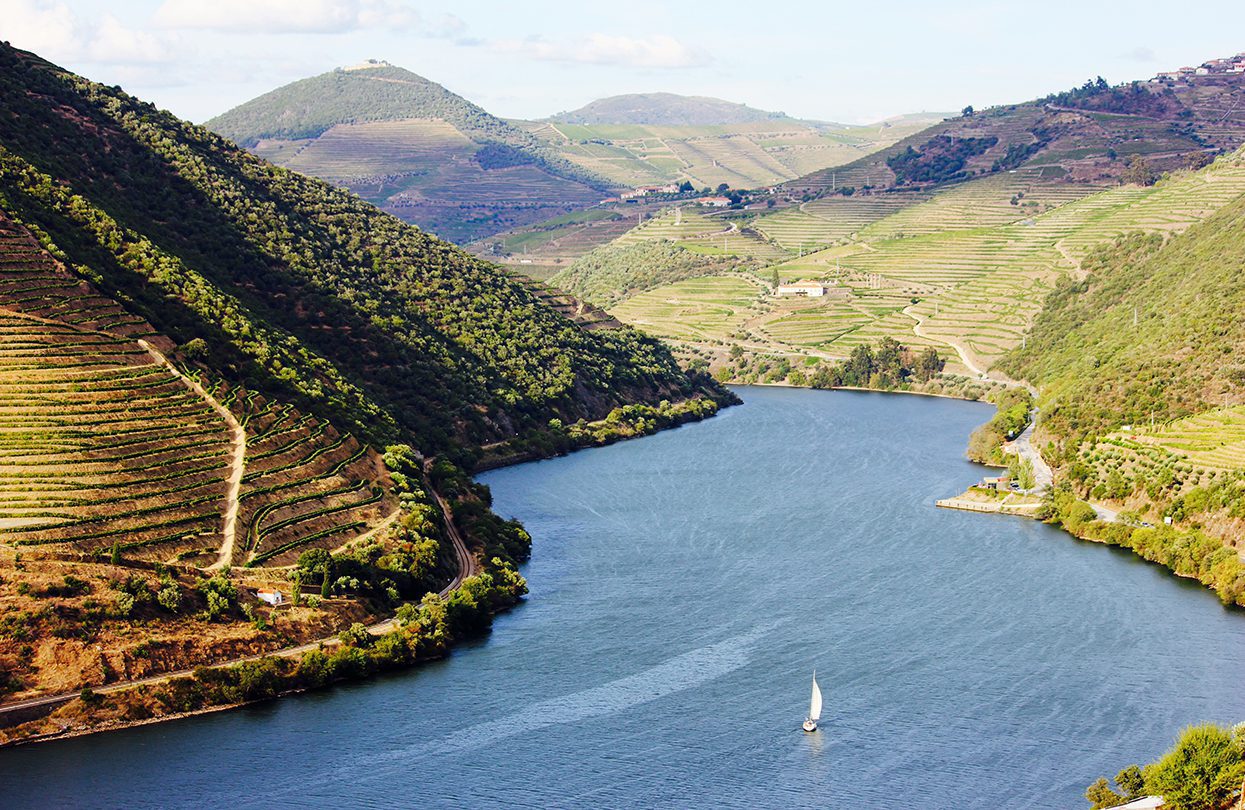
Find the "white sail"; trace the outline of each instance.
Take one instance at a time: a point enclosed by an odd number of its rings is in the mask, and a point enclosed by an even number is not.
[[[816,721],[819,720],[822,708],[822,696],[814,673],[812,683],[812,688],[809,715],[809,719]]]

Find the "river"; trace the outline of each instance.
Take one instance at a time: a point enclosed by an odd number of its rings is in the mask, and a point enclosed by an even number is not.
[[[492,633],[421,669],[228,713],[0,752],[0,805],[7,807],[425,807],[753,807],[1080,808],[1087,783],[1160,754],[1188,722],[1245,720],[1245,613],[1223,609],[1211,593],[1117,549],[1078,541],[1058,530],[1025,519],[938,510],[932,501],[958,492],[984,470],[962,459],[968,432],[992,413],[977,403],[877,394],[744,388],[745,403],[712,419],[652,437],[487,473],[498,512],[523,520],[535,539],[527,603],[498,618]],[[800,732],[814,666],[827,703],[819,733]]]

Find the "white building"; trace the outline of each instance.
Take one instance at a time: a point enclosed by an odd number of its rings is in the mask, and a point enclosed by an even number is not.
[[[801,281],[785,284],[779,284],[776,290],[776,295],[783,296],[823,297],[826,294],[827,288],[823,282],[815,281]]]
[[[271,605],[276,606],[284,604],[284,596],[281,591],[270,589],[258,589],[256,593],[258,599]]]

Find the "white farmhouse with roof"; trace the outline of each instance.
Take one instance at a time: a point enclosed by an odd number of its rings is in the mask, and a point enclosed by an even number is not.
[[[791,296],[822,297],[827,293],[827,286],[824,282],[818,281],[805,280],[777,285],[776,294],[780,296]]]

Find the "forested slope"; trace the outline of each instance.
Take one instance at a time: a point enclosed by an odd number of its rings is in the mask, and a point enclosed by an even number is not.
[[[115,89],[93,84],[6,45],[0,52],[0,167],[5,208],[38,231],[101,288],[182,345],[199,338],[201,361],[251,389],[280,394],[375,442],[404,438],[432,451],[496,441],[558,419],[599,418],[623,403],[695,396],[702,382],[687,379],[662,345],[629,329],[584,331],[503,272],[326,184],[265,163],[201,127],[187,124]]]

